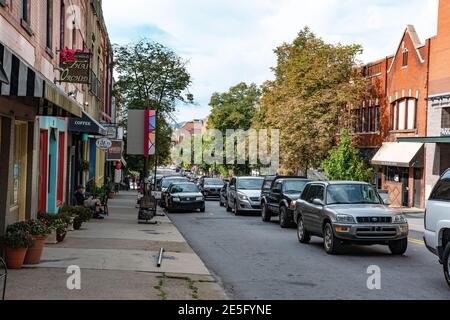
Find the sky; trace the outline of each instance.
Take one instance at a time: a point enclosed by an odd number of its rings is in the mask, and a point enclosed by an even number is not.
[[[363,45],[364,53],[359,57],[361,61],[368,62],[393,54],[397,48],[407,24],[414,24],[422,42],[436,34],[438,0],[237,0],[103,0],[103,6],[105,18],[112,43],[126,44],[145,38],[153,40],[173,49],[177,54],[189,61],[188,69],[193,81],[190,91],[194,96],[196,105],[180,105],[174,117],[180,122],[206,118],[210,111],[208,104],[211,96],[214,92],[225,92],[231,87],[241,82],[261,84],[267,80],[273,79],[271,68],[275,66],[276,58],[273,50],[284,42],[291,42],[305,25],[327,42],[347,44],[357,43]]]

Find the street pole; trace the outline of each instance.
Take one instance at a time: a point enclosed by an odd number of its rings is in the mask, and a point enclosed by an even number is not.
[[[156,182],[157,178],[158,158],[158,148],[157,144],[158,140],[158,110],[156,107],[155,112],[155,158],[154,181],[153,190],[156,191],[157,181]]]

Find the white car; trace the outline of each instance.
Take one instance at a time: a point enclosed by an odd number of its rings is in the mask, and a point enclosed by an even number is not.
[[[444,267],[445,278],[450,287],[450,203],[450,169],[448,169],[442,176],[433,191],[427,204],[425,220],[425,231],[424,240],[428,249],[433,253],[438,256]]]

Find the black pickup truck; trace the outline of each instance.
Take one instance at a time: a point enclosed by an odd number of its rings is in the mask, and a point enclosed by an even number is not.
[[[271,176],[267,176],[263,184],[261,200],[262,210],[262,220],[265,222],[270,222],[273,216],[279,216],[280,226],[283,228],[288,228],[294,224],[294,214],[296,202],[300,197],[307,183],[311,182],[306,178],[299,177]]]

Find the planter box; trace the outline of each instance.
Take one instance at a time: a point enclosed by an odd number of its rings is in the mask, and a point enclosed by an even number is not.
[[[52,230],[50,234],[45,242],[45,244],[56,244],[58,243],[57,239],[57,235],[56,230]]]

